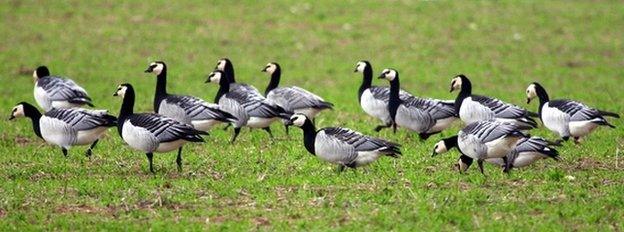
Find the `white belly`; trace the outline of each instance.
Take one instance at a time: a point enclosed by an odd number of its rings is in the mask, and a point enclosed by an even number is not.
[[[271,126],[269,125],[278,119],[279,118],[266,118],[254,117],[250,117],[248,121],[247,122],[247,126],[253,128],[265,128]]]
[[[487,158],[501,158],[506,156],[515,146],[515,145],[519,139],[518,137],[503,137],[505,138],[500,138],[489,142],[484,144],[487,146]]]
[[[377,152],[373,151],[369,151],[367,152],[358,152],[358,155],[356,159],[355,158],[356,166],[358,167],[367,165],[377,160],[380,156],[381,155]]]
[[[446,129],[451,126],[451,124],[458,118],[454,117],[450,117],[448,118],[440,119],[436,121],[435,125],[430,129],[426,132],[431,133],[442,131]]]
[[[523,152],[519,154],[518,154],[517,158],[514,160],[513,165],[515,167],[524,167],[529,165],[537,161],[538,160],[543,159],[546,157],[542,154],[537,152]]]
[[[218,124],[221,123],[220,121],[216,120],[209,119],[207,120],[197,120],[191,121],[191,125],[197,130],[202,131],[209,131],[213,126]]]
[[[387,110],[388,103],[378,99],[374,98],[370,90],[365,90],[362,94],[360,103],[363,110],[369,115],[382,120],[385,124],[389,124],[391,121],[388,109]]]
[[[89,130],[82,131],[78,131],[77,136],[77,140],[75,145],[87,145],[92,143],[96,140],[100,138],[107,130],[109,128],[105,127],[99,127]]]
[[[145,129],[140,127],[136,127],[128,121],[122,126],[122,136],[124,141],[132,148],[141,151],[146,152],[146,153],[155,151],[158,147],[159,143],[156,137],[152,133]]]
[[[463,100],[459,111],[459,115],[461,119],[466,125],[479,121],[489,120],[494,118],[494,113],[488,108],[484,106],[477,102],[473,101],[471,97],[468,97]]]
[[[49,111],[52,107],[51,103],[45,91],[41,87],[37,87],[35,82],[34,93],[34,97],[38,105],[43,108],[44,111]]]
[[[43,116],[40,120],[41,134],[43,139],[48,143],[67,148],[75,144],[76,140],[76,136],[77,132],[64,122],[55,118]]]
[[[155,151],[156,152],[161,152],[159,153],[167,152],[175,150],[179,148],[187,142],[188,141],[180,139],[178,140],[172,141],[170,142],[160,143],[158,147]]]
[[[570,135],[574,137],[583,137],[587,135],[593,131],[598,125],[590,121],[574,121],[569,123],[569,125]]]

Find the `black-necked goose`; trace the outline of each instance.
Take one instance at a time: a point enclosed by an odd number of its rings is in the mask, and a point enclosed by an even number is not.
[[[558,134],[563,140],[567,140],[572,136],[577,144],[580,139],[593,131],[596,127],[601,126],[616,128],[603,117],[606,116],[619,118],[619,114],[600,110],[589,107],[582,103],[576,101],[563,99],[559,100],[550,100],[546,91],[539,83],[535,82],[528,86],[526,91],[527,97],[527,105],[533,98],[538,97],[540,104],[538,110],[540,118],[546,128]]]
[[[516,145],[506,157],[507,162],[502,158],[493,158],[485,159],[486,162],[491,163],[503,168],[506,172],[513,168],[518,168],[527,166],[539,160],[544,159],[551,158],[555,160],[559,160],[559,152],[551,146],[556,145],[540,137],[532,137],[530,138],[523,138],[518,141]],[[450,148],[457,147],[457,135],[444,139],[434,145],[433,156],[447,152]],[[463,154],[460,149],[461,156],[458,160],[457,167],[460,172],[464,172],[469,168],[473,161],[473,159]],[[505,162],[510,163],[507,167]]]
[[[135,93],[131,84],[121,84],[113,95],[122,97],[123,100],[119,115],[118,132],[124,141],[132,148],[146,153],[149,162],[150,172],[154,172],[152,159],[154,152],[162,153],[172,151],[178,149],[187,142],[202,142],[205,140],[199,135],[206,135],[208,133],[194,129],[191,125],[178,122],[174,119],[162,115],[151,113],[142,113],[134,114]],[[182,157],[181,150],[178,150],[178,154],[176,160],[178,171],[182,171]]]
[[[40,66],[34,71],[33,76],[35,78],[34,97],[38,105],[43,108],[46,112],[54,108],[69,108],[78,107],[84,105],[88,105],[92,107],[91,99],[85,90],[70,79],[57,76],[52,76],[46,66]]]
[[[367,136],[347,128],[335,127],[328,127],[317,130],[311,120],[302,114],[294,114],[288,123],[294,125],[303,129],[303,140],[305,148],[312,154],[327,162],[337,164],[340,172],[346,167],[354,168],[367,165],[375,161],[381,156],[389,156],[397,158],[401,155],[400,146],[401,145],[384,140]]]
[[[209,74],[206,82],[210,82],[219,84],[219,89],[217,93],[218,104],[223,110],[235,116],[238,120],[233,125],[235,129],[232,137],[231,142],[235,141],[239,133],[242,126],[246,126],[252,128],[260,128],[268,132],[272,138],[272,134],[269,125],[278,119],[286,117],[284,110],[277,106],[270,103],[267,99],[260,95],[252,94],[242,89],[234,89],[230,88],[230,82],[225,76],[223,72],[219,70],[216,70]]]
[[[461,74],[453,78],[451,84],[451,92],[458,89],[461,89],[455,101],[455,112],[465,124],[469,124],[480,121],[493,119],[498,121],[507,122],[511,122],[519,126],[524,130],[537,128],[537,122],[531,117],[537,117],[537,114],[527,111],[527,110],[512,104],[506,103],[498,99],[485,96],[477,95],[472,95],[472,86],[470,81],[465,75]]]
[[[230,84],[230,88],[233,89],[241,88],[249,93],[254,94],[261,95],[260,91],[255,87],[247,84],[241,83],[236,82],[235,78],[235,74],[232,62],[227,58],[223,58],[219,60],[218,61],[215,69],[218,70],[222,71],[224,75],[229,82]],[[215,102],[218,102],[219,99],[215,99]],[[221,97],[217,95],[216,97]]]
[[[267,99],[284,109],[289,114],[300,113],[306,115],[309,119],[314,119],[318,113],[324,110],[333,108],[333,104],[324,100],[323,98],[304,89],[296,86],[282,87],[278,87],[281,76],[281,68],[279,64],[274,62],[272,63],[268,63],[262,72],[267,72],[272,77],[265,91],[265,95]]]
[[[469,124],[458,132],[457,145],[462,154],[477,160],[481,173],[483,173],[483,161],[492,158],[502,158],[506,161],[506,157],[515,146],[519,140],[527,136],[522,133],[517,125],[507,122],[491,121],[480,121]]]
[[[395,132],[397,126],[403,127],[407,129],[418,133],[421,139],[425,140],[432,135],[438,133],[447,128],[458,118],[455,115],[453,104],[450,102],[445,102],[434,99],[424,99],[413,97],[401,99],[399,95],[400,87],[399,72],[393,69],[384,69],[379,78],[386,78],[390,83],[390,92],[389,103],[387,107],[390,116],[393,129]]]
[[[390,88],[386,86],[372,86],[373,72],[372,64],[365,60],[357,62],[354,72],[361,72],[363,75],[363,79],[358,91],[358,100],[362,109],[370,116],[380,119],[383,124],[376,126],[374,130],[378,132],[383,129],[392,126],[392,120],[387,109],[389,100]],[[405,91],[402,90],[398,93],[402,100],[413,96]]]
[[[44,140],[48,143],[60,146],[65,157],[68,149],[72,146],[91,145],[86,152],[86,156],[90,157],[93,149],[101,137],[109,127],[114,127],[117,123],[117,119],[113,116],[107,114],[106,110],[90,110],[78,108],[62,109],[58,108],[54,108],[42,115],[37,108],[30,104],[25,102],[20,102],[13,108],[10,120],[19,117],[27,117],[31,119],[33,128],[36,135]]]
[[[167,77],[167,67],[165,63],[161,61],[157,61],[150,64],[144,72],[156,74],[157,78],[154,101],[154,111],[159,114],[178,120],[180,122],[192,125],[196,129],[202,131],[208,131],[215,125],[219,123],[228,123],[237,120],[234,116],[220,109],[218,105],[213,103],[209,103],[199,98],[185,95],[175,95],[167,93],[166,87]]]

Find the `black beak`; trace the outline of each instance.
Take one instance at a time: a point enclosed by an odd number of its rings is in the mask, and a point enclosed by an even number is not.
[[[354,70],[354,72],[358,72],[357,66]]]
[[[210,78],[212,76],[208,75],[206,80],[205,83],[210,83],[210,81],[211,83]]]
[[[285,122],[285,126],[292,126],[294,124],[292,120],[288,120]]]
[[[432,153],[431,157],[436,157],[434,156],[438,155],[435,151],[435,149]]]
[[[527,99],[526,103],[529,104],[531,100],[531,98],[527,98]]]
[[[146,73],[150,73],[153,72],[153,68],[155,68],[153,66],[149,66],[144,72]]]
[[[382,74],[379,75],[381,76],[378,76],[378,79],[384,79],[385,77],[385,76],[382,72]]]
[[[269,67],[266,67],[262,69],[261,72],[267,72],[267,68]]]
[[[453,86],[451,84],[450,91],[448,92],[453,92],[454,90]]]
[[[8,120],[12,120],[16,117],[13,115],[12,115],[8,118]]]
[[[116,92],[111,96],[118,96],[118,93]]]

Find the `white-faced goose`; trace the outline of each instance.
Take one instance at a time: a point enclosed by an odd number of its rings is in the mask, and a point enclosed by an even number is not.
[[[153,152],[163,153],[178,149],[187,142],[202,142],[205,140],[199,135],[207,135],[206,132],[196,130],[190,125],[178,122],[174,119],[162,115],[151,113],[134,113],[135,93],[131,84],[121,84],[113,95],[123,97],[123,102],[120,110],[118,128],[118,133],[127,144],[132,148],[146,153],[149,163],[150,172],[154,173],[153,164]],[[182,157],[181,150],[178,150],[178,155],[176,160],[178,171],[182,171]]]
[[[222,71],[224,75],[229,82],[231,90],[241,88],[246,92],[250,93],[251,94],[261,95],[261,94],[257,88],[253,86],[247,84],[241,83],[237,83],[235,78],[235,74],[233,66],[233,63],[227,58],[223,58],[219,60],[218,61],[215,69],[218,70]],[[219,99],[215,99],[215,102],[218,102]]]
[[[383,124],[376,126],[374,130],[378,132],[383,129],[392,126],[392,120],[388,111],[388,105],[390,92],[390,88],[386,86],[372,86],[373,72],[372,64],[365,60],[357,62],[354,72],[361,72],[363,76],[363,79],[358,91],[358,100],[362,109],[370,116],[380,119]],[[402,100],[413,96],[404,90],[399,90],[399,96]]]
[[[393,69],[384,69],[379,78],[386,78],[390,83],[390,94],[389,103],[387,107],[390,117],[393,130],[396,131],[397,126],[399,126],[418,133],[421,139],[425,140],[431,135],[439,133],[450,126],[457,118],[454,111],[453,103],[434,99],[424,99],[413,97],[401,99],[399,95],[400,87],[399,72]]]
[[[469,124],[480,121],[492,119],[503,122],[511,122],[521,127],[521,129],[525,130],[537,128],[537,122],[531,117],[537,117],[537,114],[528,111],[518,106],[507,103],[495,98],[472,94],[472,86],[470,81],[465,75],[461,74],[452,79],[451,86],[451,92],[458,89],[461,89],[455,101],[455,112],[465,124]]]
[[[219,84],[219,88],[216,99],[220,99],[216,103],[225,111],[235,116],[238,120],[233,124],[234,128],[234,133],[231,140],[232,144],[236,139],[242,126],[246,126],[252,128],[260,128],[268,132],[272,138],[272,134],[269,125],[280,118],[286,117],[285,111],[276,105],[270,104],[268,100],[261,95],[251,94],[242,89],[236,89],[230,88],[230,83],[231,84],[222,71],[216,70],[209,74],[206,82],[210,82]]]
[[[272,77],[265,91],[265,95],[267,99],[284,109],[289,114],[300,113],[305,115],[309,118],[313,120],[317,114],[324,110],[333,108],[333,104],[324,100],[323,98],[304,89],[296,86],[282,87],[278,87],[280,82],[281,74],[281,68],[279,64],[275,63],[268,63],[262,72],[267,72]],[[286,127],[286,131],[288,131],[288,127]]]
[[[557,134],[564,140],[568,140],[572,136],[577,144],[581,138],[589,134],[599,126],[607,126],[612,128],[616,128],[604,118],[605,116],[619,118],[619,115],[615,113],[604,111],[589,107],[582,103],[576,101],[563,99],[551,101],[546,91],[539,83],[535,82],[528,86],[526,91],[527,97],[527,105],[533,98],[537,97],[540,103],[538,109],[539,115],[545,127]]]
[[[86,105],[93,106],[91,99],[85,90],[70,79],[57,76],[52,76],[46,66],[40,66],[34,71],[33,76],[35,78],[34,97],[38,105],[43,108],[46,112],[54,108],[71,108]]]
[[[486,162],[491,163],[500,167],[506,172],[514,168],[519,168],[528,166],[539,160],[550,158],[559,161],[559,152],[552,146],[557,146],[558,144],[550,142],[540,137],[532,137],[530,138],[523,138],[518,141],[516,145],[506,157],[506,161],[502,158],[491,158],[485,159]],[[457,135],[443,139],[435,145],[432,156],[444,153],[457,146]],[[460,151],[461,155],[456,166],[460,172],[465,172],[473,162],[472,158],[464,154]]]
[[[338,164],[338,170],[341,171],[346,167],[354,168],[367,165],[375,161],[381,156],[390,156],[396,158],[400,157],[401,153],[399,144],[394,143],[384,140],[367,136],[347,128],[337,127],[328,127],[317,130],[311,120],[302,114],[294,114],[288,123],[294,125],[303,129],[303,139],[304,145],[308,152],[327,162]]]
[[[59,146],[66,157],[69,149],[72,146],[91,145],[86,152],[86,156],[90,157],[92,153],[92,149],[96,146],[101,136],[105,133],[108,128],[113,127],[117,124],[117,119],[113,116],[107,114],[106,110],[90,110],[78,108],[64,109],[54,108],[42,115],[37,108],[30,104],[25,102],[20,102],[12,109],[12,114],[9,120],[19,117],[27,117],[31,119],[34,133],[48,143]]]

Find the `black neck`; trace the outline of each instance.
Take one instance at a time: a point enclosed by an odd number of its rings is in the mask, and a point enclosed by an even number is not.
[[[443,139],[445,145],[447,150],[449,150],[455,147],[459,148],[458,147],[458,136],[456,135],[454,136],[453,136]]]
[[[158,113],[160,104],[163,98],[167,96],[166,86],[167,80],[167,72],[166,68],[163,68],[162,72],[158,75],[157,76],[157,80],[155,92],[154,103],[153,101],[154,110],[157,114]]]
[[[464,77],[461,77],[462,85],[461,84],[461,89],[455,101],[454,108],[455,106],[455,113],[459,116],[459,112],[462,101],[466,98],[470,96],[472,92],[472,88],[471,83],[469,79]]]
[[[221,80],[219,84],[220,86],[218,91],[215,97],[214,101],[215,105],[219,103],[219,99],[224,95],[229,92],[230,87],[230,83],[229,80]]]
[[[371,66],[370,65],[366,65],[363,72],[363,78],[362,83],[359,89],[358,94],[358,99],[361,103],[361,97],[363,93],[366,89],[369,89],[372,85],[373,71]]]
[[[134,90],[130,87],[127,87],[125,95],[123,98],[122,104],[119,115],[118,120],[119,118],[119,125],[121,125],[123,120],[134,113],[133,110],[134,105],[135,101],[135,94]]]
[[[549,102],[549,97],[546,91],[541,85],[537,83],[533,83],[535,87],[536,93],[539,99],[540,104],[538,109],[538,113],[540,114],[541,117],[542,107],[543,107],[545,103]]]
[[[21,104],[24,108],[24,115],[29,118],[31,119],[32,124],[34,133],[39,137],[42,138],[40,127],[40,119],[42,115],[34,106],[27,104]]]
[[[304,141],[304,145],[306,149],[309,152],[314,155],[316,154],[314,146],[317,133],[316,129],[313,123],[308,119],[307,118],[305,124],[300,128],[303,130],[304,136],[303,134]]]
[[[232,62],[227,62],[225,66],[223,71],[226,77],[229,81],[231,83],[236,83],[235,79],[235,75],[233,67],[234,66],[230,63]]]
[[[394,122],[398,108],[401,103],[401,100],[399,96],[400,88],[400,84],[399,77],[398,73],[397,73],[395,78],[391,81],[390,82],[390,92],[388,108],[391,118]]]
[[[272,90],[278,87],[280,80],[281,75],[281,71],[278,67],[271,75],[271,79],[265,91],[265,96]]]

